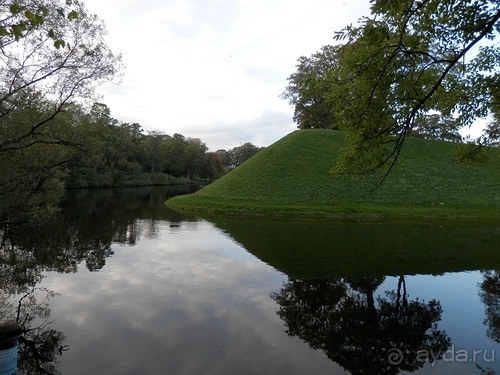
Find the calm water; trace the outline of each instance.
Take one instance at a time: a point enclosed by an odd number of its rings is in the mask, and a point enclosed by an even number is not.
[[[4,298],[2,313],[6,317],[30,287],[37,286],[32,295],[23,300],[21,313],[32,327],[39,327],[40,338],[66,337],[47,349],[56,359],[43,367],[66,375],[89,374],[272,374],[482,374],[475,364],[500,372],[500,271],[500,226],[495,223],[401,223],[307,222],[213,218],[203,219],[171,212],[161,204],[168,196],[177,192],[164,189],[111,190],[74,193],[65,204],[64,216],[29,235],[21,232],[12,237],[10,250],[3,252],[2,267]],[[33,373],[33,352],[28,350],[22,356],[25,373]],[[47,293],[43,287],[58,294],[46,299]]]

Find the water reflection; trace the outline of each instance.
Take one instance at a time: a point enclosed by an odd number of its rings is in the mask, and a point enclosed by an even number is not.
[[[374,294],[384,278],[337,279],[333,280],[289,280],[278,293],[273,293],[272,297],[279,305],[278,315],[286,323],[288,335],[298,336],[313,348],[323,350],[327,356],[352,374],[397,374],[401,371],[412,372],[420,368],[428,361],[439,360],[450,346],[450,339],[443,330],[437,329],[437,323],[441,318],[442,309],[440,303],[435,300],[424,302],[417,299],[411,301],[406,291],[405,277],[399,277],[396,290],[387,290],[384,297],[375,298]],[[426,354],[436,354],[430,358],[425,358]]]
[[[55,294],[45,288],[31,287],[25,294],[17,296],[17,299],[2,290],[0,294],[1,307],[0,308],[0,321],[5,322],[14,321],[19,325],[18,350],[18,370],[17,374],[21,375],[46,374],[57,374],[58,357],[68,350],[68,346],[64,343],[66,338],[62,332],[56,329],[50,319],[51,312],[49,301]]]
[[[50,299],[55,295],[52,291],[36,286],[42,281],[42,265],[37,264],[36,260],[30,252],[20,247],[4,236],[0,249],[0,322],[16,321],[20,329],[19,333],[18,366],[18,374],[57,374],[57,368],[58,358],[67,348],[64,342],[66,338],[62,332],[54,327],[50,319],[51,314],[50,305]]]
[[[484,322],[488,328],[487,333],[488,337],[497,342],[500,343],[500,271],[485,271],[483,274],[483,281],[480,285],[480,294],[481,300],[485,305],[486,317]]]
[[[164,189],[73,192],[68,197],[58,218],[38,228],[18,228],[2,235],[0,258],[2,314],[26,323],[22,372],[34,374],[41,364],[45,373],[82,374],[96,373],[117,374],[301,374],[396,374],[402,372],[451,374],[482,373],[474,364],[499,370],[497,365],[480,359],[466,364],[447,361],[442,354],[453,348],[500,350],[500,281],[499,226],[495,223],[408,223],[298,222],[294,221],[190,218],[166,209],[162,204],[169,194],[178,193]],[[426,353],[439,360],[431,367]],[[16,316],[19,300],[24,304]],[[53,297],[49,289],[61,294]],[[399,359],[388,354],[402,354]]]
[[[438,274],[468,270],[500,269],[500,252],[497,247],[500,242],[500,224],[496,222],[428,221],[384,221],[380,222],[318,221],[286,221],[272,220],[207,218],[251,253],[288,275],[298,279],[336,278],[345,276],[356,277],[387,275]]]
[[[164,208],[163,203],[167,196],[192,191],[193,187],[174,187],[172,188],[134,189],[76,191],[68,193],[62,204],[62,211],[51,220],[37,227],[19,226],[1,234],[1,247],[11,253],[10,260],[5,259],[6,264],[15,260],[15,267],[22,275],[17,276],[39,280],[40,271],[54,271],[64,273],[77,271],[77,265],[83,261],[89,271],[98,271],[104,267],[107,259],[113,255],[112,242],[133,246],[143,238],[157,238],[159,224],[167,220],[174,222],[196,220],[187,218]]]
[[[18,374],[58,374],[58,357],[70,348],[65,343],[66,338],[50,319],[51,311],[49,302],[56,294],[52,291],[39,286],[42,282],[44,272],[53,271],[61,273],[76,273],[80,264],[84,263],[88,271],[100,271],[106,264],[106,259],[113,256],[112,243],[120,243],[132,246],[143,237],[152,238],[158,235],[158,224],[166,219],[162,204],[166,196],[192,191],[191,186],[167,189],[134,189],[91,191],[78,191],[68,194],[62,205],[61,212],[50,220],[36,227],[19,225],[0,232],[0,321],[16,321],[20,327],[18,358]],[[169,219],[179,220],[179,215],[168,210]],[[137,224],[142,217],[148,224]]]
[[[288,280],[279,292],[272,292],[271,297],[279,304],[278,315],[286,324],[286,333],[294,337],[299,337],[311,347],[325,352],[327,356],[352,374],[396,374],[402,371],[425,373],[471,373],[492,374],[496,372],[495,356],[500,348],[481,335],[482,328],[474,321],[476,313],[467,316],[471,307],[479,303],[463,293],[450,300],[446,289],[453,290],[452,285],[437,287],[437,279],[428,284],[441,293],[437,296],[427,296],[427,302],[417,293],[411,300],[406,287],[407,277],[397,275],[447,275],[451,272],[459,272],[490,269],[499,269],[500,226],[494,222],[319,222],[275,221],[265,220],[208,218],[217,226],[251,253],[289,276]],[[500,271],[482,271],[479,296],[486,309],[487,337],[500,343]],[[447,314],[457,320],[456,316],[463,316],[459,323],[451,324],[452,335],[443,330],[451,323],[442,321],[443,307],[439,299],[444,297],[454,307]],[[426,276],[413,276],[417,286]],[[388,284],[386,276],[391,276],[392,286]]]

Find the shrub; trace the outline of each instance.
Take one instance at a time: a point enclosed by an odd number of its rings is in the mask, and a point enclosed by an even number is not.
[[[459,163],[468,163],[481,162],[485,160],[486,156],[484,152],[484,146],[481,144],[470,142],[466,143],[462,143],[455,148],[453,152],[455,157]]]

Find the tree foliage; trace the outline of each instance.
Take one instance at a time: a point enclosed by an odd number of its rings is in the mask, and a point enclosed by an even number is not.
[[[78,1],[44,0],[9,0],[0,2],[0,156],[4,162],[0,169],[3,178],[0,182],[0,223],[10,223],[24,221],[49,214],[51,210],[51,204],[62,190],[61,176],[71,158],[71,153],[79,148],[79,142],[72,130],[72,121],[63,113],[77,100],[92,99],[96,85],[115,77],[120,69],[120,57],[113,54],[104,42],[105,30],[103,24],[94,16],[87,13],[82,3]]]
[[[113,78],[120,68],[119,58],[110,51],[104,40],[106,32],[103,24],[96,16],[88,14],[83,5],[77,1],[40,0],[35,2],[31,1],[2,1],[0,30],[15,30],[16,26],[22,28],[23,32],[13,32],[0,38],[2,62],[0,66],[0,103],[3,114],[19,107],[18,98],[25,96],[25,91],[39,92],[50,98],[54,105],[53,114],[58,113],[64,104],[75,98],[90,98],[97,84]],[[38,22],[21,21],[23,17],[29,19],[28,15],[36,12],[35,8],[44,15]],[[45,122],[33,124],[33,132],[46,123],[51,118],[47,118]],[[14,15],[11,9],[15,9]]]
[[[290,105],[294,106],[294,114],[293,119],[298,125],[299,129],[337,129],[338,125],[336,123],[328,97],[328,93],[331,88],[331,80],[329,76],[338,66],[338,53],[339,47],[326,45],[320,51],[308,57],[303,56],[298,59],[297,71],[288,77],[289,84],[286,88],[281,97],[288,100]]]
[[[62,114],[58,117],[59,121],[65,121],[71,128],[72,136],[78,144],[78,149],[69,148],[69,161],[66,166],[67,177],[65,186],[72,188],[115,186],[161,185],[187,183],[186,179],[212,181],[221,177],[231,168],[242,163],[262,149],[250,143],[235,147],[229,151],[221,150],[210,152],[206,144],[199,138],[187,137],[178,133],[171,135],[158,131],[144,131],[140,124],[122,122],[112,117],[110,108],[104,103],[95,103],[88,109],[82,105],[73,104]]]
[[[414,122],[412,129],[408,132],[411,136],[420,138],[429,139],[441,140],[455,142],[462,142],[462,137],[459,132],[460,126],[457,120],[451,116],[442,116],[438,114],[424,114],[424,115],[417,117]]]
[[[327,75],[328,86],[325,100],[331,105],[331,111],[340,129],[345,131],[350,144],[336,166],[338,172],[372,173],[382,171],[381,182],[396,162],[406,137],[414,130],[422,129],[422,120],[436,114],[447,121],[442,123],[443,129],[452,125],[452,137],[457,128],[471,125],[476,119],[483,119],[498,111],[500,48],[493,43],[500,30],[500,2],[491,0],[480,1],[464,0],[403,0],[399,1],[371,0],[371,16],[361,19],[358,25],[349,25],[334,35],[339,45],[333,50],[338,62]],[[290,78],[300,77],[302,69]]]
[[[237,167],[256,154],[262,149],[249,142],[248,142],[238,146],[237,146],[228,151],[228,155],[229,159],[227,165],[233,167]]]
[[[363,19],[358,27],[349,26],[336,35],[337,40],[346,42],[342,48],[342,54],[339,83],[332,92],[334,111],[340,118],[341,128],[347,132],[352,145],[339,166],[341,171],[354,166],[360,171],[376,171],[385,165],[394,166],[406,137],[419,117],[434,110],[444,116],[456,116],[460,125],[471,125],[475,119],[487,117],[491,108],[493,95],[499,89],[497,68],[500,63],[500,48],[481,42],[494,39],[500,30],[500,5],[497,1],[437,0],[415,1],[411,0],[395,2],[372,0],[372,17]]]
[[[500,145],[500,90],[495,92],[492,96],[492,103],[491,107],[492,113],[491,119],[484,131],[484,136],[488,141],[489,145],[496,146]]]

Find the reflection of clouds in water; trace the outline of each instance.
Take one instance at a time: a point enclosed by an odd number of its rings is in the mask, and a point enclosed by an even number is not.
[[[49,274],[43,284],[62,294],[52,305],[53,317],[67,336],[72,350],[61,359],[62,373],[81,374],[95,373],[118,374],[155,374],[168,372],[173,374],[276,373],[343,373],[321,353],[308,350],[306,344],[286,336],[283,325],[276,313],[276,304],[269,297],[270,292],[279,288],[285,277],[247,252],[206,222],[182,222],[174,236],[168,223],[159,225],[160,235],[153,239],[144,239],[134,247],[113,247],[115,254],[101,271],[93,273],[81,269],[77,274]]]

